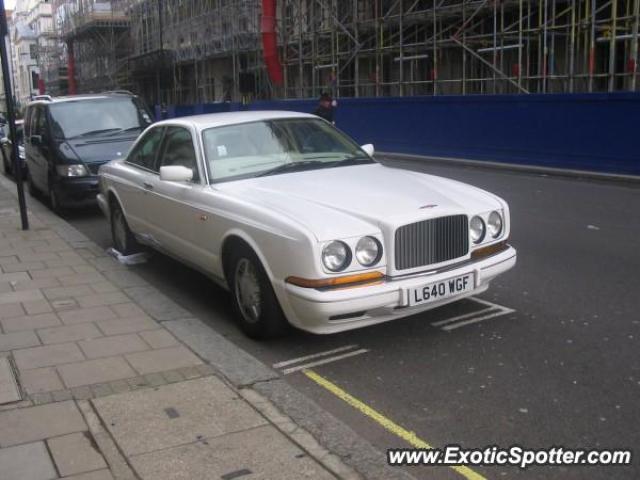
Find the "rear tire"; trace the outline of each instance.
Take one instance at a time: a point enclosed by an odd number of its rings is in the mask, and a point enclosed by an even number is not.
[[[233,300],[233,306],[235,315],[240,327],[247,336],[256,339],[276,338],[283,335],[287,332],[289,325],[283,313],[268,276],[256,254],[247,245],[240,245],[232,252],[227,264],[227,276]]]
[[[140,252],[141,248],[130,229],[123,211],[119,204],[114,201],[111,205],[111,230],[114,247],[119,253],[125,256],[134,254]]]
[[[28,191],[32,198],[33,197],[37,197],[38,193],[39,193],[36,186],[35,185],[31,176],[30,172],[27,171],[27,175]]]
[[[12,168],[9,162],[5,153],[4,148],[2,148],[2,160],[4,172],[6,176],[13,176]]]

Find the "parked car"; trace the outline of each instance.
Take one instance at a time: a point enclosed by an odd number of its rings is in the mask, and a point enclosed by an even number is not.
[[[139,98],[127,92],[109,92],[102,94],[82,95],[54,98],[42,95],[28,105],[25,117],[25,148],[29,187],[31,194],[43,193],[48,197],[51,207],[55,212],[63,208],[94,204],[98,189],[98,168],[107,161],[124,156],[136,138],[152,121],[150,114]]]
[[[13,148],[13,143],[11,138],[9,138],[9,127],[7,125],[3,127],[2,134],[2,138],[0,138],[3,167],[5,174],[14,175]],[[27,171],[25,158],[24,135],[23,126],[25,121],[21,120],[15,120],[18,155],[21,167],[22,167],[22,178],[25,178]]]
[[[401,318],[485,291],[496,276],[512,268],[516,261],[516,251],[508,243],[510,225],[508,203],[494,195],[457,181],[381,165],[373,159],[373,145],[360,146],[327,122],[312,115],[288,112],[236,112],[162,121],[145,130],[126,158],[108,163],[100,168],[99,206],[110,220],[115,248],[124,255],[136,252],[142,243],[161,250],[202,271],[230,290],[236,315],[242,329],[252,338],[280,335],[289,324],[314,333],[332,333]]]

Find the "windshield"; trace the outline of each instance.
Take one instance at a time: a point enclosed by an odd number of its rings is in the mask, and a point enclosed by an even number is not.
[[[262,121],[205,129],[202,134],[206,157],[212,182],[228,181],[289,172],[359,163],[372,163],[373,161],[355,142],[322,120],[298,118]]]
[[[148,114],[138,106],[132,97],[112,97],[101,99],[90,99],[58,103],[50,105],[53,133],[55,137],[69,139],[84,136],[113,134],[127,130],[131,131],[144,129],[152,122]]]

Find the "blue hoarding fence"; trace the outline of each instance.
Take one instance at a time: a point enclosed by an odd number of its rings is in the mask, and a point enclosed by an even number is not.
[[[378,151],[465,159],[621,174],[640,175],[640,134],[638,126],[640,117],[640,93],[515,95],[349,98],[339,99],[335,124],[362,144],[373,143]],[[241,110],[281,110],[313,112],[317,105],[317,99],[257,101],[247,105],[224,103],[167,107],[168,117]]]

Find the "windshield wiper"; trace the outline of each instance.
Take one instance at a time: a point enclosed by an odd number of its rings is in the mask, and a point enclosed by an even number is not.
[[[332,162],[332,166],[344,166],[369,163],[374,163],[374,160],[367,156],[356,156],[350,157],[345,159],[334,162]]]
[[[80,138],[93,135],[94,135],[122,130],[119,128],[111,128],[107,129],[101,129],[89,131],[69,138],[70,139]]]
[[[265,171],[255,176],[258,177],[266,176],[283,173],[288,173],[298,171],[302,171],[319,167],[323,167],[332,166],[332,162],[326,162],[315,160],[309,160],[307,161],[298,161],[284,164]]]

